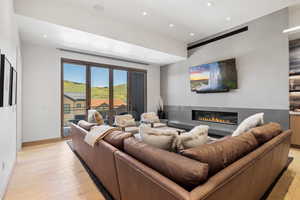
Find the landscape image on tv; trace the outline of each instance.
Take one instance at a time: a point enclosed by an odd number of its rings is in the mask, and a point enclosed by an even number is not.
[[[236,63],[235,59],[230,59],[228,60],[220,61],[207,64],[196,66],[190,68],[190,77],[191,91],[199,93],[218,92],[225,92],[231,89],[237,89],[238,85],[237,78]]]

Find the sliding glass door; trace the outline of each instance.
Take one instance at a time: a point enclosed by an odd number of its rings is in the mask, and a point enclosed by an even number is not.
[[[106,120],[107,120],[109,116],[110,104],[110,92],[109,85],[110,81],[109,70],[108,68],[96,67],[92,66],[90,69],[91,84],[90,91],[91,96],[90,97],[90,108],[99,111]]]
[[[80,120],[87,119],[87,111],[90,109],[94,109],[100,112],[107,123],[112,124],[115,115],[130,113],[138,120],[140,116],[146,109],[146,71],[128,68],[80,61],[66,59],[62,59],[62,136],[68,136],[70,123],[76,123]]]
[[[113,109],[115,113],[116,114],[120,114],[128,112],[128,83],[127,85],[128,79],[128,71],[124,70],[115,70],[114,68],[113,73]]]
[[[86,90],[87,86],[86,81],[86,65],[81,65],[69,63],[63,63],[63,93],[62,97],[63,105],[62,113],[63,119],[63,127],[68,127],[70,123],[76,123],[80,120],[86,118],[86,111],[87,101]],[[64,132],[68,131],[67,128]]]

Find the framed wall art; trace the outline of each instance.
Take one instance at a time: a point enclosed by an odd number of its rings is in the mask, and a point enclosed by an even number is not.
[[[7,58],[2,53],[0,64],[1,62],[0,69],[0,107],[5,107],[10,106],[10,94],[11,85],[10,87],[11,81],[11,65]]]

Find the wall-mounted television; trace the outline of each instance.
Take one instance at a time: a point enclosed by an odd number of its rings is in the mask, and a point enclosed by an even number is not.
[[[236,64],[236,60],[234,59],[225,60],[196,66],[190,67],[190,83],[192,92],[201,93],[227,92],[231,89],[237,89],[238,87],[237,75]]]

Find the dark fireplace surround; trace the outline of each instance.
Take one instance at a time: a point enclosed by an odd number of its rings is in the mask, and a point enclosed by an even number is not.
[[[236,112],[224,112],[216,111],[192,110],[192,120],[208,122],[224,124],[233,125],[237,125],[238,123],[238,113]]]

